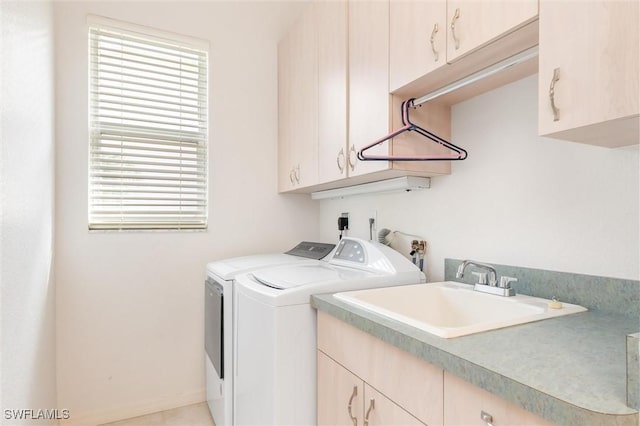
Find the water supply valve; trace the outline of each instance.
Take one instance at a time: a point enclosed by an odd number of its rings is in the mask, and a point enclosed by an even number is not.
[[[411,246],[410,256],[412,257],[412,261],[422,272],[424,268],[424,258],[426,250],[426,241],[422,240],[421,241],[413,240]]]

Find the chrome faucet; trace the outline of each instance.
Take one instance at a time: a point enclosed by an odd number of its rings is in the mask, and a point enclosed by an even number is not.
[[[471,260],[464,260],[459,266],[456,274],[456,278],[463,278],[465,268],[469,265],[473,265],[479,268],[486,269],[489,273],[489,280],[487,284],[487,274],[477,273],[479,272],[473,272],[473,274],[478,276],[479,280],[478,284],[488,285],[492,287],[495,287],[497,283],[497,277],[496,270],[490,265],[478,262]]]
[[[485,269],[489,273],[472,272],[473,274],[478,276],[478,281],[474,286],[474,290],[477,291],[502,296],[515,296],[515,291],[511,286],[511,282],[516,282],[517,278],[505,276],[501,276],[499,285],[498,286],[496,270],[490,265],[470,260],[464,260],[457,269],[456,278],[463,278],[465,268],[469,265],[473,265],[479,268]],[[487,274],[489,278],[487,279]]]

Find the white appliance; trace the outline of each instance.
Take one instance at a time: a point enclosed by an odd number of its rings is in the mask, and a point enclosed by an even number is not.
[[[302,242],[287,253],[264,254],[226,259],[208,264],[205,285],[205,364],[207,404],[217,426],[233,425],[233,342],[233,290],[235,277],[239,274],[282,265],[317,263],[321,258],[326,256],[336,245],[330,244]]]
[[[412,263],[398,252],[379,243],[353,238],[343,238],[328,260],[313,264],[298,264],[262,270],[237,276],[235,291],[235,318],[234,322],[236,343],[234,363],[234,425],[316,425],[316,312],[310,305],[310,295],[315,294],[425,282],[424,274]]]

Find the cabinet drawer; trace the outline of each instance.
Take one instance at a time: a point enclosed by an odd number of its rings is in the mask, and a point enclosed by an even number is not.
[[[424,423],[434,426],[443,424],[443,370],[436,367],[343,322],[319,310],[318,315],[318,348],[345,367]]]
[[[493,417],[491,423],[498,425],[543,426],[552,426],[553,424],[515,405],[448,373],[444,373],[444,422],[450,426],[462,426],[473,425],[484,426],[488,424],[480,418],[483,411]]]

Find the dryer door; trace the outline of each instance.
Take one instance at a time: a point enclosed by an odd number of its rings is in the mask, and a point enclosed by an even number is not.
[[[224,379],[224,323],[223,300],[223,287],[210,277],[207,277],[205,288],[205,349],[220,379]]]

